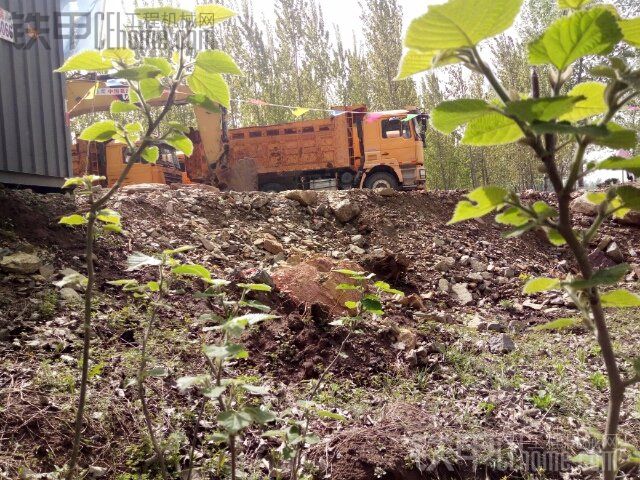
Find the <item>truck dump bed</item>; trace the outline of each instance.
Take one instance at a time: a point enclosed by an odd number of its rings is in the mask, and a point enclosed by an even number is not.
[[[229,159],[232,164],[244,158],[255,159],[256,173],[261,174],[273,173],[280,174],[328,169],[354,169],[353,115],[349,112],[330,118],[295,122],[291,123],[233,129],[229,135]]]

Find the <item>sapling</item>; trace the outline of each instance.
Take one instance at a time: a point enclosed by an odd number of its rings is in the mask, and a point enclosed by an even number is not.
[[[117,100],[112,102],[110,110],[112,119],[97,122],[85,129],[78,138],[90,142],[114,141],[126,145],[128,158],[124,168],[112,187],[104,192],[94,184],[106,178],[91,175],[69,178],[62,188],[78,187],[78,193],[88,196],[87,210],[61,218],[60,223],[70,226],[84,226],[86,230],[86,245],[85,250],[87,269],[83,329],[82,371],[72,450],[66,476],[70,480],[74,477],[81,444],[84,411],[87,399],[92,314],[91,307],[95,282],[94,253],[94,241],[100,224],[104,230],[122,232],[119,215],[106,207],[122,185],[134,164],[142,161],[153,164],[159,160],[159,145],[167,144],[190,155],[194,147],[184,131],[184,126],[171,122],[163,125],[165,118],[175,103],[178,87],[187,84],[192,91],[187,102],[209,110],[218,111],[220,105],[229,108],[229,93],[227,84],[220,74],[225,73],[237,74],[241,72],[232,59],[224,52],[201,51],[194,60],[188,59],[185,54],[193,27],[215,24],[234,15],[229,9],[218,5],[201,5],[196,8],[196,14],[187,10],[166,7],[137,9],[135,14],[143,20],[149,19],[179,26],[177,48],[170,61],[164,58],[137,58],[135,51],[124,48],[84,51],[70,58],[56,72],[93,72],[107,73],[112,78],[121,79],[129,86],[129,102]],[[166,101],[158,113],[151,108],[149,101],[162,97],[166,92]],[[129,113],[141,114],[146,124],[125,121]],[[164,133],[159,134],[161,125]]]
[[[236,285],[241,291],[238,301],[229,299],[226,289],[231,283],[221,279],[214,279],[206,268],[200,265],[182,265],[171,270],[175,274],[200,278],[209,287],[198,296],[215,300],[223,315],[205,314],[205,321],[215,320],[218,324],[214,328],[221,336],[216,344],[203,344],[203,353],[210,373],[194,376],[187,376],[177,379],[178,387],[182,390],[196,389],[203,402],[209,401],[214,402],[218,412],[216,418],[219,429],[211,437],[221,443],[226,443],[228,448],[231,480],[235,480],[241,474],[238,465],[238,438],[248,427],[264,425],[277,419],[264,403],[246,400],[246,396],[259,398],[269,394],[266,386],[250,384],[241,377],[233,378],[229,376],[232,365],[249,357],[249,353],[242,344],[238,343],[238,339],[247,329],[260,323],[278,317],[268,313],[269,307],[257,301],[248,299],[249,292],[270,292],[272,287],[264,284],[240,283]],[[191,463],[189,473],[190,478],[194,467]],[[243,313],[257,310],[263,313]]]
[[[457,206],[450,224],[497,212],[496,221],[514,228],[506,236],[513,237],[536,228],[543,230],[553,245],[565,245],[574,257],[579,272],[564,279],[532,278],[524,285],[524,292],[530,294],[551,290],[564,290],[571,296],[583,321],[594,332],[605,365],[609,387],[609,404],[601,451],[601,462],[605,480],[615,480],[618,470],[617,440],[621,409],[627,389],[640,381],[640,359],[636,358],[627,363],[616,354],[605,314],[605,308],[640,307],[640,295],[621,289],[603,291],[603,287],[613,286],[625,276],[630,268],[625,263],[609,268],[596,268],[589,257],[589,246],[603,222],[612,217],[621,218],[632,210],[640,211],[640,189],[631,185],[614,186],[603,192],[591,193],[586,197],[597,207],[597,214],[590,227],[583,229],[574,223],[570,206],[572,195],[582,179],[591,172],[604,169],[640,173],[640,157],[622,158],[614,156],[599,163],[588,162],[585,157],[589,148],[595,146],[616,149],[635,149],[638,133],[615,122],[639,93],[640,71],[628,65],[623,58],[610,55],[621,41],[634,48],[640,46],[640,18],[623,19],[612,5],[597,5],[588,0],[559,0],[559,6],[568,12],[528,45],[529,63],[548,70],[551,96],[542,98],[536,75],[531,93],[507,91],[484,58],[479,43],[504,31],[511,26],[521,7],[522,0],[451,0],[442,5],[430,6],[428,12],[410,23],[404,42],[408,50],[401,61],[398,79],[451,63],[461,63],[485,78],[496,98],[489,102],[482,99],[462,99],[443,102],[431,111],[431,122],[437,130],[448,134],[466,125],[462,143],[479,147],[517,142],[531,149],[540,161],[541,170],[549,180],[557,196],[557,208],[540,201],[530,204],[522,201],[517,194],[496,186],[486,186],[470,192]],[[591,70],[591,77],[604,80],[579,82],[568,91],[566,87],[572,76],[572,65],[588,56],[608,56],[607,61]],[[574,154],[567,176],[562,177],[556,158],[559,150],[573,146]]]

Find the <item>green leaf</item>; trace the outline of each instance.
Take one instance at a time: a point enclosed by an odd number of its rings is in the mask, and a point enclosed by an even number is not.
[[[108,60],[114,61],[126,65],[133,65],[136,61],[136,55],[134,50],[123,48],[109,48],[111,49],[106,49],[101,52],[103,57]]]
[[[208,375],[201,375],[197,376],[187,376],[178,378],[176,382],[179,389],[183,391],[196,386],[200,386],[205,385],[211,382],[211,377]]]
[[[566,244],[566,240],[564,238],[556,229],[546,228],[544,230],[550,243],[555,246],[561,246]]]
[[[334,420],[341,421],[345,421],[348,419],[344,416],[327,410],[316,410],[315,413],[321,418]]]
[[[603,192],[588,192],[585,197],[589,202],[598,205],[605,201],[607,198],[607,194]]]
[[[160,286],[159,282],[155,281],[149,281],[151,282],[147,282],[146,287],[152,292],[156,292],[160,291]]]
[[[405,47],[425,52],[474,46],[482,40],[499,34],[511,26],[521,7],[522,0],[451,0],[444,4],[430,6],[427,13],[415,19],[410,24],[404,41]]]
[[[188,264],[186,265],[181,265],[177,266],[172,269],[172,273],[177,275],[181,275],[194,276],[203,279],[211,279],[211,274],[204,266],[195,264]]]
[[[640,175],[640,156],[630,158],[626,158],[614,156],[615,157],[610,157],[602,161],[595,166],[595,170],[626,170],[631,172],[636,175]]]
[[[112,62],[103,58],[102,54],[98,51],[94,50],[87,50],[89,51],[84,51],[72,56],[58,69],[54,71],[57,72],[86,71],[107,71],[113,68]]]
[[[602,466],[602,456],[598,454],[589,454],[584,453],[573,456],[569,459],[575,463],[589,466],[594,467],[598,467],[598,468]]]
[[[475,189],[466,196],[469,200],[462,200],[457,205],[453,216],[447,225],[474,218],[481,217],[493,211],[499,206],[503,204],[508,192],[500,187],[488,186]]]
[[[357,309],[359,305],[359,302],[351,301],[347,301],[343,304],[349,309]]]
[[[64,183],[61,189],[65,189],[74,186],[79,186],[84,184],[84,179],[81,177],[75,177],[71,178],[67,178]]]
[[[97,219],[104,223],[117,224],[121,224],[121,217],[119,213],[113,210],[109,209],[104,209],[99,211],[97,215]]]
[[[209,73],[228,74],[242,75],[242,72],[230,55],[221,50],[207,50],[199,53],[196,58],[195,65]]]
[[[335,286],[336,290],[351,291],[360,290],[363,288],[362,287],[352,284],[342,283]]]
[[[453,50],[423,52],[418,50],[410,49],[405,52],[402,57],[399,65],[398,72],[394,80],[402,80],[418,73],[442,66],[458,63],[460,60]]]
[[[186,252],[192,250],[196,249],[197,247],[190,245],[184,245],[174,249],[168,249],[163,251],[163,254],[168,255],[173,255]]]
[[[524,225],[528,223],[531,219],[525,212],[520,209],[516,207],[511,207],[496,216],[495,219],[497,223],[519,227]]]
[[[558,4],[559,8],[564,9],[572,9],[577,10],[593,2],[593,0],[558,0]]]
[[[184,20],[193,20],[193,13],[188,10],[171,7],[150,7],[148,8],[135,8],[135,15],[142,20],[146,22],[161,22],[167,24],[176,24]]]
[[[271,412],[265,409],[257,407],[244,407],[243,412],[249,415],[254,422],[260,424],[264,424],[269,423],[275,421],[277,417]]]
[[[549,121],[571,112],[579,98],[567,96],[560,96],[562,97],[530,99],[508,102],[505,108],[505,112],[509,115],[517,117],[519,119],[530,123],[537,120],[542,121]]]
[[[103,230],[120,234],[122,234],[124,231],[121,225],[117,224],[106,224],[102,226]]]
[[[87,217],[77,214],[73,214],[75,215],[65,216],[60,219],[59,223],[64,225],[73,226],[83,225],[88,223]]]
[[[139,122],[134,122],[126,125],[125,126],[125,131],[129,133],[138,133],[143,131],[143,127],[141,123]]]
[[[624,42],[636,47],[640,47],[640,17],[635,17],[637,18],[619,20],[618,24],[622,32]]]
[[[640,188],[634,187],[630,185],[625,185],[617,188],[616,192],[622,201],[625,207],[627,207],[632,210],[640,211]]]
[[[246,283],[238,283],[237,286],[242,289],[247,290],[256,291],[267,292],[271,292],[272,288],[268,285],[264,284]]]
[[[195,95],[191,95],[187,97],[187,102],[191,104],[202,108],[209,112],[216,113],[221,113],[221,108],[219,104],[214,102],[204,95],[202,94],[197,94]]]
[[[470,121],[463,136],[462,143],[467,145],[482,146],[489,146],[506,144],[516,142],[525,135],[517,124],[517,123],[501,114],[492,112]]]
[[[254,309],[260,311],[268,313],[271,309],[270,307],[262,303],[252,300],[244,300],[237,303],[242,307],[246,307]]]
[[[532,207],[539,217],[543,218],[547,218],[554,217],[558,215],[558,211],[550,206],[544,201],[536,201]]]
[[[540,277],[538,278],[530,279],[523,288],[523,294],[530,294],[552,290],[557,290],[560,286],[560,280],[553,278]]]
[[[145,100],[146,101],[152,100],[163,96],[164,88],[158,79],[152,78],[147,78],[140,81],[139,84],[140,92]]]
[[[139,108],[137,106],[130,103],[124,102],[116,100],[111,103],[110,110],[110,114],[118,114],[130,112],[135,111],[139,111]]]
[[[144,161],[151,164],[155,164],[159,158],[159,148],[156,146],[150,146],[152,147],[147,147],[142,151],[141,156]]]
[[[227,358],[242,359],[246,359],[249,355],[247,350],[241,345],[235,344],[228,344],[224,345],[208,345],[204,347],[204,352],[207,357],[212,358],[222,359]]]
[[[361,302],[362,307],[364,310],[374,314],[380,315],[384,314],[380,300],[373,298],[364,298]]]
[[[603,307],[612,307],[623,308],[640,307],[640,296],[626,290],[618,289],[602,294],[601,299]]]
[[[560,120],[565,121],[574,122],[607,112],[608,108],[605,99],[605,93],[606,85],[599,82],[591,81],[593,82],[584,82],[577,85],[568,92],[568,97],[583,97],[576,102],[571,110],[559,117]]]
[[[174,131],[167,136],[167,137],[163,139],[163,142],[169,145],[182,152],[187,156],[191,156],[193,152],[194,147],[192,142],[185,134],[178,132]]]
[[[227,388],[227,385],[222,385],[218,386],[213,386],[204,390],[203,393],[204,396],[211,399],[217,399],[224,393]]]
[[[629,270],[629,264],[623,263],[609,268],[597,270],[588,280],[576,280],[570,283],[570,286],[576,289],[586,289],[601,285],[612,285],[617,283]]]
[[[604,146],[615,149],[631,149],[635,148],[637,141],[637,132],[632,129],[628,129],[611,122],[607,124],[607,129],[608,133],[604,136],[595,138],[594,143],[601,146]]]
[[[460,100],[447,101],[440,103],[431,113],[431,122],[434,128],[445,134],[450,134],[457,128],[475,119],[486,115],[492,111],[490,105],[483,100],[473,99],[458,99]]]
[[[201,94],[214,102],[218,103],[226,108],[230,108],[230,93],[229,88],[223,77],[219,74],[213,74],[207,72],[201,68],[196,67],[192,75],[187,80],[188,85],[194,94]]]
[[[536,326],[531,329],[536,330],[560,330],[572,328],[577,326],[581,324],[582,320],[578,318],[560,318],[544,324]]]
[[[529,44],[529,60],[532,65],[552,64],[562,72],[574,62],[585,55],[601,55],[610,53],[615,45],[621,40],[622,34],[614,16],[608,8],[597,7],[584,11],[579,11],[567,17],[563,17],[552,24],[543,35]]]
[[[549,133],[571,135],[585,135],[596,138],[599,137],[604,137],[608,135],[608,131],[606,127],[597,125],[591,125],[577,126],[567,122],[544,122],[541,121],[532,123],[531,128],[535,133],[540,135]]]
[[[158,58],[152,57],[154,58],[145,58],[144,63],[153,67],[159,70],[164,77],[168,76],[172,74],[173,68],[169,62],[169,61],[164,58]]]
[[[226,20],[235,16],[236,16],[236,12],[224,6],[216,4],[210,4],[208,5],[200,5],[196,6],[196,16],[195,21],[197,26],[210,26]]]
[[[259,313],[252,313],[246,314],[232,319],[236,321],[246,322],[250,325],[254,325],[261,322],[278,318],[278,316],[269,314]]]
[[[161,71],[155,67],[150,65],[141,65],[143,66],[130,68],[118,71],[115,75],[119,78],[124,79],[131,81],[140,81],[146,79],[152,79],[156,77],[161,74]]]
[[[217,417],[219,425],[225,429],[229,434],[234,435],[252,424],[253,420],[252,416],[248,412],[244,411],[239,412],[228,410],[220,413]]]
[[[359,272],[347,269],[335,269],[334,272],[342,274],[351,277],[359,277],[365,275],[366,272]]]
[[[127,271],[132,271],[148,266],[158,266],[162,264],[162,262],[160,259],[144,254],[140,252],[133,252],[127,259],[127,264],[128,266]]]
[[[251,394],[260,396],[267,395],[269,392],[269,388],[264,386],[260,386],[245,384],[241,384],[240,387],[241,388]]]
[[[82,140],[88,141],[105,142],[112,139],[118,130],[114,121],[110,120],[106,120],[95,123],[83,130],[79,138]]]
[[[162,367],[157,367],[150,369],[146,372],[146,376],[156,378],[166,378],[169,374],[168,370],[166,368]]]

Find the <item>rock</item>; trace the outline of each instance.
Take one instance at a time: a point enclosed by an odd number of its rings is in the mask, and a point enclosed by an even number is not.
[[[96,466],[90,466],[87,472],[89,477],[92,478],[101,478],[106,476],[107,474],[107,469],[102,467]]]
[[[365,239],[364,239],[363,235],[357,234],[359,235],[353,235],[351,238],[351,243],[360,247],[364,247],[366,243]]]
[[[396,191],[392,188],[386,187],[388,188],[378,188],[374,190],[378,195],[385,197],[391,197],[395,195],[396,195]]]
[[[512,338],[508,335],[503,333],[499,335],[494,336],[489,339],[489,349],[491,353],[498,354],[502,354],[509,353],[515,350],[515,344]]]
[[[332,211],[337,220],[343,223],[347,223],[351,221],[355,218],[360,214],[360,208],[358,204],[353,201],[349,199],[343,199],[343,200],[329,203]]]
[[[523,307],[525,307],[538,311],[545,307],[541,304],[536,303],[527,299],[522,304]]]
[[[252,199],[250,205],[252,209],[260,209],[264,207],[270,203],[271,202],[271,198],[270,197],[266,195],[261,195],[263,196],[258,196]]]
[[[299,203],[304,206],[315,206],[318,202],[318,195],[317,191],[311,190],[294,190],[285,192],[285,198],[297,201]]]
[[[150,192],[170,190],[170,186],[166,184],[154,183],[145,183],[141,184],[137,184],[129,185],[122,187],[121,191],[124,193],[135,193]]]
[[[597,214],[598,206],[590,202],[587,198],[587,194],[586,193],[576,198],[570,203],[570,208],[573,212],[582,214],[590,216],[594,216]]]
[[[484,272],[487,270],[487,264],[482,262],[474,258],[472,258],[469,260],[472,271],[477,273]]]
[[[265,284],[271,287],[272,289],[275,288],[275,284],[269,273],[266,270],[254,268],[243,270],[240,274],[240,278],[242,281],[242,283],[250,283]]]
[[[407,350],[415,350],[417,343],[417,337],[415,333],[408,329],[404,328],[400,328],[397,337],[397,342],[401,343],[405,346]]]
[[[472,319],[467,322],[466,326],[468,327],[479,331],[483,331],[487,329],[487,323],[482,317],[477,314],[472,318]]]
[[[609,245],[613,240],[612,236],[606,235],[602,237],[596,248],[599,250],[604,251],[605,251]]]
[[[616,242],[612,242],[607,247],[605,252],[606,256],[612,260],[617,263],[623,263],[625,259],[624,255],[618,246]]]
[[[207,251],[214,251],[215,249],[215,244],[205,236],[203,235],[198,235],[198,238],[203,246]]]
[[[55,273],[55,269],[53,265],[49,264],[45,264],[40,267],[39,270],[40,275],[46,280],[49,280]]]
[[[452,286],[452,290],[456,297],[459,303],[463,306],[473,302],[473,298],[467,287],[467,283],[457,283]]]
[[[87,277],[74,270],[69,268],[66,268],[58,272],[63,275],[62,279],[52,283],[60,288],[68,287],[80,292],[85,290],[87,283]]]
[[[284,251],[283,245],[270,235],[260,238],[254,242],[254,246],[256,246],[274,255],[276,255]]]
[[[425,305],[420,296],[414,293],[407,296],[401,298],[400,304],[411,309],[418,310],[425,310]]]
[[[499,332],[503,332],[507,329],[501,323],[497,322],[493,321],[495,322],[489,322],[487,325],[487,329],[488,331]]]
[[[450,270],[455,264],[455,259],[452,257],[445,257],[439,261],[434,265],[434,269],[435,269],[441,272],[446,272]]]
[[[614,266],[616,263],[608,257],[605,253],[600,250],[595,249],[589,254],[588,258],[593,266],[594,267],[599,269],[604,268],[608,268]]]
[[[0,261],[0,270],[10,273],[23,274],[30,274],[38,272],[42,264],[40,258],[35,255],[22,252],[20,252],[3,257]]]
[[[364,249],[356,245],[351,245],[349,249],[350,252],[356,255],[363,255],[367,252]]]
[[[449,292],[450,286],[449,282],[444,278],[440,278],[438,282],[438,290],[445,293]]]
[[[78,303],[82,301],[82,297],[73,289],[68,287],[65,287],[60,290],[60,296],[63,301],[69,303]]]
[[[504,277],[509,278],[514,278],[516,275],[516,270],[510,267],[507,267],[504,272]]]

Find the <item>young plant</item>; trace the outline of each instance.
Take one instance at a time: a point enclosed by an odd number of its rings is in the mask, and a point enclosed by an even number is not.
[[[123,183],[134,164],[138,162],[157,163],[159,156],[159,146],[167,144],[190,155],[194,147],[184,131],[184,126],[171,122],[167,123],[164,134],[160,135],[159,130],[168,113],[174,105],[178,88],[187,84],[193,94],[188,97],[189,103],[207,109],[217,111],[221,105],[229,108],[229,89],[221,73],[241,73],[235,63],[226,53],[219,51],[203,51],[193,60],[186,58],[190,34],[195,27],[216,23],[235,15],[230,10],[218,5],[201,5],[196,8],[196,15],[189,11],[175,8],[145,8],[136,10],[136,15],[143,20],[154,19],[166,24],[179,25],[177,48],[169,62],[166,58],[137,58],[135,51],[128,49],[113,49],[84,51],[68,59],[57,72],[85,72],[108,73],[111,78],[123,79],[128,85],[131,99],[127,102],[117,100],[111,103],[111,119],[98,122],[85,129],[80,136],[81,140],[100,142],[115,141],[126,145],[128,157],[125,167],[113,186],[103,194],[93,184],[105,178],[90,175],[68,179],[62,188],[79,187],[89,200],[87,211],[63,217],[59,222],[67,226],[86,226],[86,253],[87,271],[83,333],[82,371],[72,450],[66,477],[70,480],[74,477],[79,453],[88,384],[88,368],[90,357],[91,305],[95,280],[93,248],[98,224],[105,230],[121,232],[119,215],[106,207]],[[123,113],[138,112],[146,119],[146,126],[139,122],[125,123]],[[149,102],[162,96],[167,91],[166,102],[157,114],[153,111]]]
[[[626,158],[612,157],[598,164],[584,160],[589,147],[606,147],[616,149],[636,148],[637,132],[613,122],[639,94],[640,70],[634,70],[621,58],[610,55],[621,41],[632,47],[640,47],[640,18],[622,19],[612,5],[597,5],[588,0],[575,1],[559,0],[560,8],[572,10],[553,24],[528,46],[529,63],[548,69],[551,96],[541,98],[538,76],[532,76],[532,93],[507,91],[484,59],[478,43],[501,33],[511,26],[521,7],[522,0],[451,0],[442,5],[431,6],[427,13],[411,22],[404,43],[409,49],[401,61],[399,79],[450,63],[461,63],[484,77],[497,97],[492,103],[481,99],[462,99],[443,102],[432,110],[431,119],[435,129],[447,134],[466,125],[462,141],[466,145],[485,146],[518,142],[533,150],[557,195],[557,209],[541,201],[530,204],[523,203],[517,194],[498,187],[489,186],[476,189],[457,205],[451,224],[497,212],[496,222],[514,227],[506,236],[513,237],[535,228],[543,229],[552,245],[567,245],[577,264],[580,274],[563,279],[541,278],[529,279],[524,288],[525,294],[557,289],[567,291],[580,311],[583,321],[595,334],[607,372],[610,396],[605,431],[602,443],[602,467],[605,480],[614,480],[618,471],[617,439],[621,408],[627,389],[640,381],[640,361],[635,359],[630,373],[615,353],[604,310],[611,307],[623,308],[640,306],[640,296],[625,290],[601,292],[601,288],[616,284],[629,269],[626,264],[604,269],[596,269],[588,257],[588,248],[602,223],[610,217],[623,217],[631,210],[640,211],[640,189],[629,185],[615,186],[602,193],[589,194],[589,200],[597,206],[597,215],[590,228],[582,229],[574,224],[570,207],[571,195],[587,173],[602,169],[625,170],[640,174],[640,157]],[[608,62],[591,70],[592,77],[604,80],[579,83],[567,92],[563,90],[571,77],[572,65],[588,56],[608,56]],[[575,151],[567,176],[563,176],[556,160],[559,150],[570,147]]]
[[[259,302],[247,299],[249,292],[269,292],[272,288],[264,284],[236,284],[241,291],[239,301],[229,300],[225,288],[230,284],[227,280],[213,279],[209,271],[201,265],[183,265],[173,268],[172,272],[177,275],[193,276],[202,280],[210,286],[199,296],[216,300],[223,313],[221,316],[210,314],[205,317],[206,320],[217,320],[220,324],[213,328],[220,333],[219,343],[203,345],[203,351],[210,373],[196,376],[181,377],[177,381],[180,390],[196,389],[202,397],[202,402],[213,401],[218,412],[216,417],[219,430],[212,435],[213,439],[220,443],[227,443],[229,454],[231,479],[235,480],[239,476],[237,441],[239,436],[248,428],[254,425],[262,425],[275,421],[276,417],[263,403],[249,400],[250,397],[261,397],[268,394],[268,388],[261,385],[250,384],[240,377],[232,378],[229,374],[236,362],[249,358],[249,353],[242,344],[238,343],[238,339],[247,329],[260,323],[278,317],[267,313],[270,308]],[[193,465],[191,463],[188,478],[192,477]],[[241,313],[256,310],[264,313]]]

